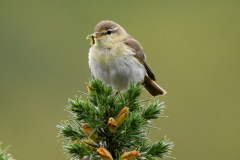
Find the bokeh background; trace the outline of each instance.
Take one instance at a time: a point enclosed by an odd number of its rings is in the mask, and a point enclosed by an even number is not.
[[[65,160],[61,142],[58,142],[56,125],[62,120],[68,119],[67,114],[64,110],[68,99],[79,95],[78,91],[86,91],[86,83],[91,75],[88,66],[88,56],[89,42],[85,39],[88,34],[92,33],[95,26],[99,21],[106,19],[115,21],[122,25],[125,29],[143,45],[149,62],[156,75],[158,81],[168,92],[167,96],[155,98],[165,102],[167,107],[165,113],[169,117],[154,122],[161,129],[152,131],[150,138],[154,141],[165,135],[173,141],[175,145],[172,156],[180,160],[235,160],[240,158],[239,146],[240,142],[240,84],[240,0],[214,0],[202,1],[180,0],[138,1],[88,1],[78,0],[66,1],[62,0],[44,1],[28,1],[0,0],[0,139],[4,147],[11,145],[10,151],[16,159],[53,160]],[[147,99],[151,98],[145,90],[141,99]]]

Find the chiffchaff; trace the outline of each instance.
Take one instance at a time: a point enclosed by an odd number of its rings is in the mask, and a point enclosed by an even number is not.
[[[158,85],[155,81],[156,81],[155,76],[150,67],[146,61],[146,57],[144,53],[143,49],[140,43],[132,37],[118,24],[112,21],[106,20],[97,24],[95,28],[94,33],[87,37],[92,39],[92,46],[89,51],[89,66],[93,75],[94,76],[99,78],[107,84],[112,86],[115,90],[120,91],[127,89],[128,86],[131,81],[134,83],[141,82],[148,92],[153,96],[162,95],[166,94],[166,91]]]

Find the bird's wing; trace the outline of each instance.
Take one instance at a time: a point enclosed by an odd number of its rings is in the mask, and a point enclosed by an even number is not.
[[[143,64],[146,70],[149,77],[150,78],[155,81],[156,79],[154,74],[150,67],[147,63],[146,61],[146,57],[143,51],[143,49],[139,42],[131,37],[129,37],[125,39],[124,42],[127,45],[132,48],[135,53],[135,55],[134,55],[139,61],[139,62]]]

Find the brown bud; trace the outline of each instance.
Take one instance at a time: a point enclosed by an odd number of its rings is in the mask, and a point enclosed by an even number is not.
[[[110,117],[108,121],[108,129],[111,130],[109,131],[113,133],[116,132],[118,126],[116,120],[114,118]]]
[[[87,86],[88,93],[91,93],[93,90],[89,84]]]
[[[98,135],[95,133],[92,134],[93,130],[88,124],[86,124],[82,126],[83,131],[89,136],[90,135],[92,136],[90,137],[93,141],[97,143],[98,141]]]
[[[92,141],[88,139],[83,139],[82,142],[86,144],[91,150],[95,150],[95,146],[96,147],[98,146]]]
[[[128,113],[129,109],[128,107],[124,107],[119,113],[116,118],[117,123],[119,127],[123,122],[124,122]]]
[[[139,156],[140,156],[140,155],[139,151],[134,150],[129,152],[124,152],[121,157],[122,159],[123,160],[131,160]]]
[[[103,160],[113,160],[111,153],[103,147],[101,147],[97,149],[97,152]]]
[[[82,139],[80,140],[74,140],[73,142],[74,144],[79,143],[81,143],[87,145],[91,150],[95,150],[97,146],[98,148],[98,145],[91,140],[89,139]]]

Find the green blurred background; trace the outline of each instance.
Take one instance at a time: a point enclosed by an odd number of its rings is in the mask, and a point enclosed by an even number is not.
[[[156,98],[166,103],[166,114],[170,117],[154,121],[161,129],[152,131],[150,138],[154,141],[165,135],[170,138],[175,144],[172,155],[180,160],[234,160],[240,157],[239,147],[240,141],[240,84],[240,0],[221,1],[223,0],[210,1],[163,0],[155,1],[123,1],[119,2],[109,1],[83,1],[79,0],[71,1],[58,0],[54,1],[28,1],[0,0],[0,139],[4,147],[11,145],[10,151],[16,159],[53,160],[63,160],[67,158],[63,153],[61,142],[58,142],[56,125],[62,120],[68,119],[67,114],[64,110],[68,99],[77,96],[79,90],[86,92],[86,83],[91,75],[88,66],[88,56],[89,42],[85,39],[88,34],[92,33],[95,26],[99,21],[106,19],[115,21],[122,25],[125,29],[143,45],[150,64],[155,73],[159,83],[169,92],[166,96]],[[141,99],[151,98],[145,90]]]

